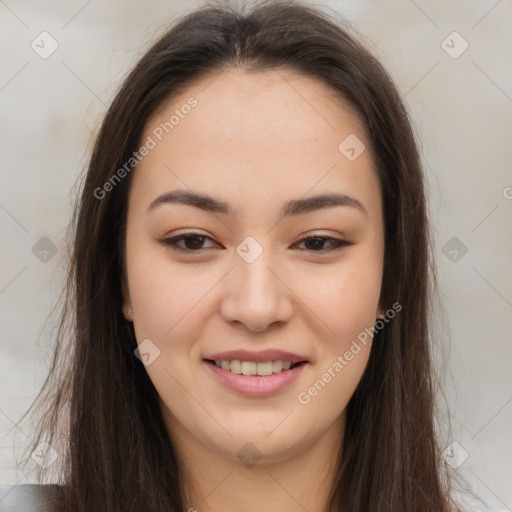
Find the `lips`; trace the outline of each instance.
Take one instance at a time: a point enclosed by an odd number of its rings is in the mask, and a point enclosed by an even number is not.
[[[203,364],[209,373],[223,388],[228,389],[239,395],[244,395],[248,397],[264,397],[276,394],[283,391],[293,385],[308,368],[308,363],[299,363],[288,370],[284,370],[279,373],[275,373],[265,376],[236,374],[218,367],[206,360]]]
[[[251,397],[262,397],[272,395],[285,389],[298,379],[306,369],[309,362],[307,358],[301,355],[279,350],[268,350],[257,352],[253,352],[242,350],[209,354],[203,361],[211,374],[223,386],[243,395]]]

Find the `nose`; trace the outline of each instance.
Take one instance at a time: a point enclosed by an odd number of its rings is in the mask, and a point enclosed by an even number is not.
[[[281,324],[287,322],[293,314],[293,294],[283,277],[279,275],[277,268],[266,254],[266,250],[252,263],[248,263],[237,256],[235,267],[226,277],[224,284],[225,288],[221,305],[221,314],[226,321],[239,327],[244,326],[249,330],[258,332],[268,330],[275,324]]]

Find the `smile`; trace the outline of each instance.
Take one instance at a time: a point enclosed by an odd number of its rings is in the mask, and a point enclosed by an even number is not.
[[[238,375],[242,374],[248,376],[253,375],[264,376],[268,376],[273,374],[277,374],[295,367],[306,362],[304,361],[293,364],[291,361],[276,360],[272,361],[260,362],[233,360],[231,361],[225,360],[218,360],[214,361],[207,361],[213,363],[218,367]]]
[[[292,385],[300,376],[310,363],[306,361],[297,362],[293,364],[289,361],[278,360],[262,362],[231,360],[203,360],[215,381],[224,388],[241,395],[249,397],[264,397],[276,394]]]

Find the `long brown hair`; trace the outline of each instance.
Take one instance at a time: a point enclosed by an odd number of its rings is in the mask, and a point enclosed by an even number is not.
[[[340,98],[351,106],[366,126],[382,187],[385,219],[385,249],[382,303],[387,307],[396,302],[403,306],[401,313],[376,334],[366,371],[348,405],[346,429],[328,511],[363,512],[446,512],[451,509],[434,426],[435,400],[429,333],[430,298],[434,283],[425,199],[424,179],[414,133],[407,113],[391,78],[343,19],[306,4],[287,0],[237,5],[232,2],[209,3],[180,19],[147,51],[123,83],[108,110],[96,140],[72,223],[75,234],[65,299],[51,370],[36,403],[42,412],[32,450],[44,439],[57,450],[60,459],[51,467],[53,478],[63,485],[62,510],[119,512],[124,511],[185,511],[181,493],[182,480],[177,457],[163,421],[156,390],[133,350],[137,347],[132,325],[121,315],[125,228],[131,173],[114,185],[116,189],[99,198],[98,191],[137,151],[146,121],[159,106],[207,71],[216,72],[236,66],[250,73],[284,66],[321,81],[338,91]]]

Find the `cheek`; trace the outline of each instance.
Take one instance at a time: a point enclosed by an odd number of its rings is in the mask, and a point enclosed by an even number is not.
[[[211,315],[211,299],[215,285],[223,275],[223,269],[214,269],[207,265],[196,265],[173,262],[168,254],[160,247],[143,243],[126,247],[131,251],[127,260],[127,267],[131,301],[134,313],[134,326],[136,337],[139,342],[147,338],[153,341],[163,353],[170,350],[175,354],[182,351],[197,350],[191,342],[199,333],[202,327],[202,321]]]
[[[157,343],[172,326],[175,316],[184,315],[185,302],[193,298],[195,287],[190,285],[187,294],[183,288],[180,279],[180,274],[176,272],[165,257],[165,253],[159,250],[146,242],[138,243],[131,243],[127,240],[127,270],[130,293],[134,315],[134,326],[138,340],[149,338]]]
[[[315,314],[320,324],[324,326],[324,338],[333,342],[325,344],[328,351],[340,350],[365,329],[374,325],[376,318],[376,313],[380,294],[382,273],[380,265],[376,264],[375,259],[367,260],[360,258],[328,270],[320,269],[315,272],[304,273],[300,281],[300,290],[299,294],[307,307]]]
[[[337,272],[332,272],[330,277],[308,276],[303,289],[308,299],[304,301],[318,318],[317,325],[322,325],[322,332],[317,332],[318,339],[323,341],[317,344],[318,363],[309,381],[300,391],[297,400],[303,413],[309,417],[322,417],[325,422],[333,421],[345,408],[360,381],[365,369],[370,355],[377,308],[380,293],[381,269],[379,265],[362,260],[357,263],[346,265]],[[315,282],[317,287],[308,287]]]
[[[131,269],[130,280],[131,294],[134,313],[134,324],[136,331],[141,331],[141,336],[162,339],[169,336],[172,331],[176,331],[201,298],[203,286],[196,284],[181,272],[172,271],[171,267],[153,259],[148,266],[140,266],[141,261]]]

